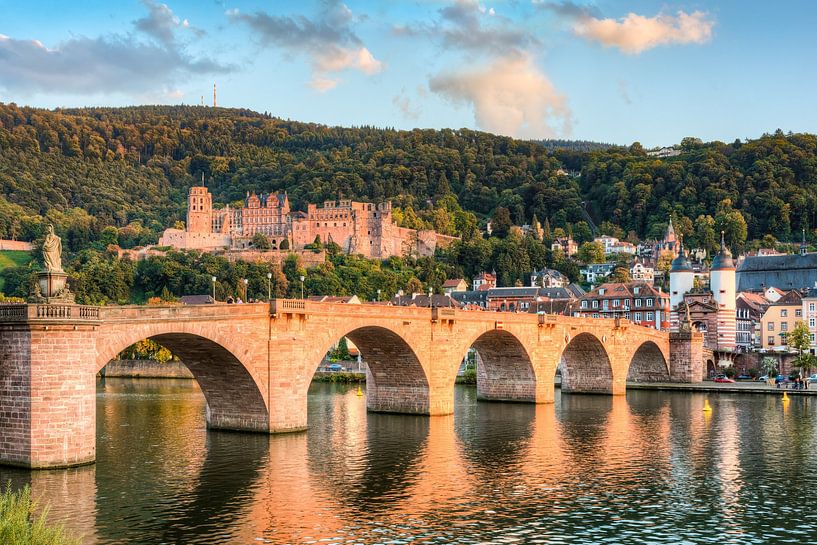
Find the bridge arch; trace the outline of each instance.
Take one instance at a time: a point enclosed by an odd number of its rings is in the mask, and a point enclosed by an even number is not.
[[[359,349],[367,367],[366,381],[367,408],[374,412],[390,412],[414,414],[430,414],[429,380],[426,371],[411,344],[400,334],[388,328],[376,325],[360,325],[333,338],[333,344],[340,338],[345,337],[352,341]],[[320,352],[321,357],[328,352],[330,345]]]
[[[128,335],[120,335],[108,340],[98,352],[96,367],[97,372],[127,347],[143,339],[150,339],[169,349],[190,371],[199,384],[206,401],[206,420],[209,428],[249,431],[270,432],[269,413],[263,392],[245,364],[236,354],[234,349],[229,348],[223,343],[197,333],[181,331],[146,332],[137,327]]]
[[[670,374],[667,360],[663,352],[654,341],[648,340],[639,345],[630,360],[627,377],[627,382],[666,382],[670,380]]]
[[[470,348],[474,348],[479,356],[477,360],[477,397],[482,400],[536,402],[536,376],[532,360],[525,346],[513,333],[504,330],[492,329],[482,333],[470,343]]]
[[[562,353],[562,362],[561,366],[562,378],[561,386],[562,392],[601,393],[613,394],[613,371],[610,358],[601,340],[592,333],[582,332],[571,338],[567,338],[567,344]]]

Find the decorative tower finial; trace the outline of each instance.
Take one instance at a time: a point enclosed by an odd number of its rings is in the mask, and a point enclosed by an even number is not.
[[[800,248],[800,254],[802,255],[806,255],[807,251],[807,247],[805,233],[805,228],[803,228],[802,231],[802,240]]]

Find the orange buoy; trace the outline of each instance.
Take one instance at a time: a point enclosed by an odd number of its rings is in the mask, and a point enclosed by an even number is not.
[[[787,395],[787,392],[784,391],[783,397],[783,401],[786,402],[790,401],[790,399]]]
[[[359,385],[356,393],[357,397],[361,397],[363,396],[362,387]]]

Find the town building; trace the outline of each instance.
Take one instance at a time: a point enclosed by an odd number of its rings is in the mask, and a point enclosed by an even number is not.
[[[473,280],[473,290],[476,291],[486,290],[497,287],[497,282],[496,273],[480,272]]]
[[[762,349],[766,351],[788,351],[787,338],[788,333],[794,329],[795,324],[803,319],[803,298],[798,290],[791,290],[780,299],[769,305],[761,320]]]
[[[665,293],[644,282],[631,282],[627,283],[604,283],[581,297],[573,303],[572,312],[574,316],[598,318],[612,318],[619,317],[627,319],[639,325],[662,330],[669,328],[669,315],[670,305],[669,296]]]
[[[568,309],[569,303],[584,295],[584,291],[577,284],[570,284],[565,287],[544,288],[540,287],[514,287],[494,288],[464,292],[455,292],[450,295],[466,308],[477,308],[505,312],[538,312],[560,314],[565,314]]]
[[[636,254],[637,250],[636,246],[634,244],[624,241],[620,241],[618,238],[607,235],[603,235],[594,239],[594,241],[600,244],[604,247],[605,255],[615,255],[623,253],[630,254]]]
[[[677,156],[681,154],[681,150],[673,147],[662,147],[651,150],[646,151],[646,154],[651,157],[660,158],[666,158],[673,157]]]
[[[773,303],[778,301],[787,293],[779,288],[772,286],[770,286],[763,291],[764,298]]]
[[[807,289],[815,286],[817,282],[817,253],[807,251],[807,246],[804,240],[802,241],[799,254],[746,256],[737,266],[737,291],[762,291],[771,286],[775,286],[785,291]]]
[[[468,285],[464,279],[459,278],[457,279],[449,279],[444,282],[442,287],[445,294],[450,296],[454,292],[464,292],[468,290]]]
[[[655,268],[646,266],[639,258],[636,258],[630,270],[631,279],[634,281],[642,281],[652,285],[654,284],[655,276]]]
[[[578,244],[574,241],[572,237],[556,237],[553,241],[551,245],[551,251],[561,250],[565,256],[569,257],[575,255],[578,250]]]
[[[542,287],[546,288],[557,287],[564,287],[571,283],[569,279],[562,273],[556,270],[547,268],[538,271],[534,270],[530,276],[530,287]]]
[[[579,271],[587,283],[594,285],[601,282],[609,276],[613,271],[615,267],[615,263],[592,263],[585,266],[586,267]]]
[[[360,254],[365,257],[383,259],[393,256],[411,255],[426,256],[432,255],[438,246],[443,248],[457,239],[428,230],[415,230],[397,226],[393,221],[391,202],[367,203],[348,200],[326,201],[321,207],[309,203],[306,212],[291,211],[287,193],[263,194],[248,193],[242,208],[215,208],[207,187],[197,186],[189,190],[186,229],[166,229],[159,242],[160,246],[205,250],[251,248],[253,236],[259,233],[267,237],[273,250],[299,250],[315,242],[337,244],[347,254]]]
[[[751,292],[739,292],[736,297],[736,347],[739,352],[748,352],[761,348],[761,319],[770,303],[762,294]]]
[[[802,313],[802,318],[809,330],[810,334],[810,344],[811,342],[810,352],[812,355],[817,354],[817,287],[812,287],[804,295],[802,301],[803,306]]]

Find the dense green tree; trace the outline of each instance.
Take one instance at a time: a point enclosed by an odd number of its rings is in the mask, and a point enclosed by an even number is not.
[[[576,254],[576,259],[585,264],[594,263],[605,263],[605,255],[604,246],[599,242],[594,241],[592,242],[586,242],[580,246]]]
[[[263,233],[258,232],[253,235],[251,240],[252,246],[257,249],[262,250],[269,250],[271,247],[271,243],[269,237]]]

